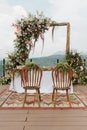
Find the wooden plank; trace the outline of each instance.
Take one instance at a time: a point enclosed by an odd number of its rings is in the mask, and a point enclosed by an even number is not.
[[[10,114],[10,110],[7,114],[7,110],[4,115],[4,110],[0,115],[0,129],[3,130],[7,130],[7,127],[10,130],[15,130],[13,129],[18,130],[45,130],[43,129],[48,130],[73,130],[71,129],[78,130],[87,130],[87,110],[57,110],[55,111],[47,110],[48,111],[44,110],[39,111],[41,110],[36,111],[38,110],[30,110],[25,113],[27,111],[24,111],[24,113],[23,113],[18,110],[16,113],[15,110],[12,114],[12,110]]]
[[[70,50],[70,24],[68,22],[67,26],[67,30],[66,43],[66,54],[68,54]]]
[[[87,126],[25,126],[25,130],[87,130]]]
[[[51,114],[55,115],[53,114],[60,115],[58,114],[64,115],[65,114],[70,115],[73,114],[71,115],[75,114],[74,115],[78,114],[81,115],[86,114],[87,116],[87,110],[82,109],[84,110],[79,109],[81,110],[67,110],[69,109],[65,110],[59,110],[55,109],[49,110],[51,109],[47,110],[35,110],[31,109],[33,110],[29,110],[29,112],[27,113],[35,115],[35,114],[39,115],[37,114],[44,114],[42,115],[47,114]]]
[[[28,110],[0,110],[0,115],[3,114],[27,114],[28,112]]]
[[[61,122],[66,122],[64,121],[69,122],[73,122],[71,121],[78,122],[85,121],[86,122],[87,121],[87,117],[83,116],[85,117],[78,117],[80,116],[76,117],[77,116],[73,117],[62,117],[58,116],[60,117],[38,117],[40,118],[36,117],[28,117],[27,121],[31,121],[32,122],[36,121],[41,122],[45,121],[46,123],[46,121],[49,122],[47,121],[52,122],[56,122],[54,121]]]
[[[3,121],[12,121],[10,122],[17,121],[25,121],[26,119],[26,114],[0,114],[0,122]]]
[[[13,125],[15,126],[7,126],[9,127],[5,126],[0,126],[0,130],[24,130],[24,126],[17,126]]]
[[[63,22],[61,23],[53,23],[49,25],[51,26],[65,26],[69,24],[69,22]]]
[[[50,120],[52,121],[46,120],[47,121],[43,120],[45,121],[40,121],[36,120],[38,121],[30,121],[26,123],[28,127],[29,126],[87,126],[87,121],[69,121],[71,122],[67,121],[61,121],[55,120],[57,121]]]
[[[18,122],[11,122],[7,121],[5,122],[0,122],[0,127],[7,126],[7,127],[10,126],[23,126],[27,123],[21,121],[21,122],[16,121]]]

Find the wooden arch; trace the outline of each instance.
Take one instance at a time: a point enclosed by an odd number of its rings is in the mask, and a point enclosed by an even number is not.
[[[52,26],[66,26],[67,27],[66,40],[66,53],[67,55],[70,51],[70,23],[66,22],[62,23],[56,23],[49,25]]]

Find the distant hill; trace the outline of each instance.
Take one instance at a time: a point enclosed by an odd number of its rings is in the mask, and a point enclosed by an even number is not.
[[[61,51],[57,52],[54,54],[49,56],[46,56],[46,57],[37,57],[37,58],[32,58],[32,61],[41,66],[55,66],[57,64],[57,58],[59,61],[60,62],[65,60],[65,53]],[[87,54],[84,54],[85,53],[81,54],[82,58],[86,60],[86,65],[87,65]],[[84,55],[83,55],[84,54]]]
[[[58,62],[64,61],[65,57],[65,55],[61,54],[56,55],[58,54],[56,54],[54,55],[44,57],[32,58],[32,61],[39,65],[40,66],[56,66],[57,64],[58,59],[60,61]]]
[[[56,66],[57,64],[57,60],[59,60],[59,62],[66,60],[65,59],[65,54],[63,52],[59,51],[60,52],[56,52],[55,54],[49,56],[43,57],[32,58],[32,61],[39,65],[40,66]],[[0,77],[3,73],[3,64],[1,59],[0,62]],[[82,58],[86,60],[86,67],[87,65],[87,54],[85,53],[81,53]],[[29,59],[26,60],[29,61]]]

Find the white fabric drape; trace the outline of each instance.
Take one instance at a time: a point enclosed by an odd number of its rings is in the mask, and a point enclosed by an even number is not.
[[[53,91],[52,82],[52,78],[51,71],[43,71],[42,79],[40,88],[40,92],[43,93],[52,93]],[[23,93],[24,91],[23,86],[21,86],[21,79],[20,75],[16,74],[18,75],[15,75],[14,81],[14,85],[13,86],[13,82],[12,80],[10,86],[9,90],[11,90],[19,93]],[[69,93],[73,93],[73,85],[71,84],[70,88]],[[35,91],[34,90],[30,90],[27,92],[31,93]],[[58,91],[63,93],[66,91]]]

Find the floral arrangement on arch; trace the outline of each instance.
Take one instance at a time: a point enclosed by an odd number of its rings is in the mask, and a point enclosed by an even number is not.
[[[69,65],[72,67],[73,71],[73,83],[76,83],[87,84],[87,72],[84,59],[82,59],[81,55],[79,53],[71,51],[70,53],[66,55],[66,59]]]
[[[33,15],[29,14],[28,17],[22,18],[19,20],[14,24],[11,25],[16,28],[16,33],[15,31],[16,39],[14,41],[14,45],[15,49],[14,52],[13,52],[9,54],[8,55],[8,64],[13,63],[14,66],[12,67],[16,66],[16,64],[18,65],[25,64],[26,59],[27,59],[32,48],[34,48],[37,41],[38,41],[39,37],[42,39],[42,43],[44,44],[44,33],[48,30],[49,30],[50,25],[56,22],[53,21],[49,18],[44,16],[43,13],[40,13],[39,15],[38,11],[36,15]],[[53,38],[54,27],[53,25],[52,30],[52,36]]]

